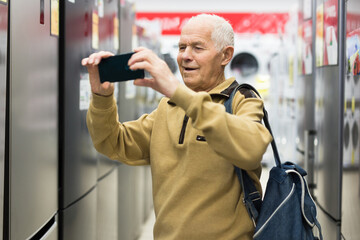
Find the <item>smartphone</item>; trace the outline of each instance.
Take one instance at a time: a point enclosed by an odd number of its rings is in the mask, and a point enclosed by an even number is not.
[[[100,80],[101,83],[108,82],[118,82],[132,80],[139,78],[144,78],[145,74],[143,69],[135,70],[131,70],[128,65],[128,61],[135,52],[130,52],[132,53],[121,54],[102,59],[98,66],[99,70]]]

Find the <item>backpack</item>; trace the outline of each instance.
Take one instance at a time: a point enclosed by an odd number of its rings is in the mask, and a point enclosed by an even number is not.
[[[244,197],[243,201],[255,227],[254,240],[269,240],[273,239],[280,240],[313,240],[319,238],[314,236],[313,231],[314,225],[318,228],[320,239],[322,240],[321,226],[317,219],[317,215],[316,206],[310,194],[305,177],[308,173],[299,166],[291,162],[281,163],[278,151],[274,139],[271,144],[275,161],[275,165],[270,172],[263,201],[253,182],[246,171],[234,166],[235,170],[244,193]],[[241,84],[235,88],[224,104],[227,112],[232,114],[232,101],[235,94],[239,89],[244,88],[251,90],[261,97],[254,87],[248,84]],[[267,110],[263,109],[264,114],[263,121],[272,136],[273,136],[268,119]]]

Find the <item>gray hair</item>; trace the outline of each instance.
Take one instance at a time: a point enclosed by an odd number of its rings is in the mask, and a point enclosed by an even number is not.
[[[193,17],[187,22],[190,23],[191,21],[198,20],[203,20],[213,25],[212,39],[215,45],[216,49],[220,52],[224,47],[229,46],[234,46],[234,33],[233,29],[231,25],[228,21],[221,17],[213,14],[200,14],[198,15]]]

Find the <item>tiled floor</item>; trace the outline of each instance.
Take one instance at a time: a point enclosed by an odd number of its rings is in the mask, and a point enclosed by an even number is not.
[[[155,221],[155,216],[153,212],[153,210],[149,217],[145,223],[143,227],[141,236],[136,240],[153,240],[153,228]],[[263,190],[265,190],[266,185],[265,185],[268,178],[269,172],[269,170],[265,168],[264,167],[261,178],[261,182],[263,187]]]

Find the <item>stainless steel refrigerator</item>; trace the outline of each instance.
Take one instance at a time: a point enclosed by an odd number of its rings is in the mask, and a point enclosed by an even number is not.
[[[144,208],[143,204],[144,198],[144,167],[134,167],[121,164],[118,169],[118,198],[120,203],[118,207],[118,218],[119,222],[118,229],[118,240],[130,240],[135,239],[139,236],[141,229],[141,225],[144,221],[144,216],[143,212]],[[118,83],[118,107],[119,121],[122,122],[133,120],[139,118],[139,105],[142,100],[140,96],[140,92],[142,89],[135,87],[131,81]],[[119,49],[118,54],[133,52],[133,44],[134,36],[136,36],[135,27],[135,14],[134,5],[128,1],[120,1],[119,10],[119,16],[120,22],[119,26],[120,38]]]
[[[93,146],[86,124],[86,116],[90,101],[91,91],[87,69],[81,65],[81,60],[94,52],[105,50],[116,53],[119,46],[119,38],[118,27],[119,23],[118,10],[119,1],[115,0],[100,1],[79,0],[75,1],[64,1],[60,3],[61,14],[60,31],[60,124],[59,132],[60,170],[60,239],[118,239],[118,188],[117,171],[118,163],[96,152]]]
[[[59,106],[59,170],[60,174],[59,191],[59,204],[60,222],[59,239],[96,239],[96,212],[97,206],[96,202],[97,194],[97,157],[86,127],[86,110],[89,99],[88,78],[86,69],[81,66],[81,59],[86,56],[92,54],[92,29],[94,1],[60,1],[60,57]]]
[[[319,219],[323,229],[324,239],[342,239],[343,231],[342,225],[347,217],[343,213],[343,209],[348,207],[341,199],[345,191],[358,191],[351,184],[343,187],[343,183],[345,171],[344,164],[344,160],[347,156],[344,153],[344,119],[345,111],[346,61],[346,0],[325,0],[323,1],[317,1],[316,10],[317,17],[316,52],[316,73],[315,112],[316,128],[315,151],[314,174],[314,185],[315,183],[314,196],[319,208]],[[349,0],[348,4],[356,2]]]
[[[149,166],[138,166],[134,167],[121,164],[118,169],[118,197],[119,201],[118,212],[118,240],[129,240],[136,239],[141,233],[141,228],[146,219],[151,212],[152,208],[151,175]],[[134,86],[132,81],[119,83],[118,98],[118,108],[119,120],[123,122],[136,119],[147,111],[150,103],[147,100],[147,88]],[[120,22],[119,29],[120,35],[119,54],[133,51],[133,48],[139,45],[138,40],[138,28],[135,23],[135,5],[129,1],[120,1],[119,10],[119,16]]]
[[[358,226],[360,213],[359,174],[359,128],[355,125],[360,121],[359,106],[359,96],[360,88],[355,81],[357,77],[349,73],[350,66],[348,62],[346,37],[350,27],[355,26],[355,30],[360,27],[359,1],[353,0],[346,1],[342,0],[299,0],[299,28],[304,32],[300,37],[302,45],[302,51],[312,51],[299,53],[300,64],[299,71],[303,73],[298,77],[298,91],[297,95],[298,103],[298,133],[299,141],[297,147],[301,161],[305,166],[308,173],[308,180],[313,196],[317,203],[319,220],[322,226],[322,231],[325,239],[359,239]],[[311,67],[306,70],[306,56],[312,56]],[[306,33],[311,34],[309,38],[305,37]]]
[[[344,90],[344,119],[343,142],[343,161],[342,184],[342,211],[341,232],[345,239],[360,239],[359,223],[360,221],[360,174],[359,170],[360,150],[360,80],[360,58],[359,54],[360,40],[360,1],[354,0],[348,0],[346,7],[346,60],[346,64]]]
[[[0,1],[1,17],[0,25],[2,30],[0,39],[1,51],[1,78],[2,86],[1,90],[2,100],[1,111],[3,115],[4,62],[7,58],[7,95],[6,114],[5,179],[4,211],[3,232],[4,239],[57,239],[58,181],[58,94],[58,43],[57,26],[58,1],[28,0],[26,1]],[[8,25],[8,50],[6,55],[6,25]],[[9,22],[6,21],[6,8],[8,8]]]
[[[298,46],[296,71],[298,73],[296,81],[296,95],[297,103],[296,107],[297,129],[297,144],[296,142],[297,158],[298,162],[304,166],[308,172],[308,184],[312,193],[314,185],[313,174],[314,150],[314,141],[316,133],[315,122],[315,83],[316,79],[315,66],[315,47],[316,23],[315,0],[300,0],[298,6],[299,6],[298,17],[298,30],[299,28],[297,39]]]
[[[119,162],[111,160],[104,156],[98,153],[97,156],[98,160],[97,195],[97,239],[107,239],[112,240],[118,239],[118,205],[122,203],[118,201],[118,170]],[[105,50],[116,54],[119,49],[119,0],[109,0],[104,2],[103,10],[101,6],[97,6],[99,17],[99,50]],[[118,92],[118,84],[115,84],[116,92]],[[115,95],[116,99],[118,97],[116,93]]]
[[[7,76],[6,72],[7,64],[7,53],[8,21],[8,6],[6,2],[0,0],[0,239],[3,240],[3,224],[4,204],[4,178],[5,170],[4,172],[5,162],[5,133],[6,125],[5,121],[6,117],[6,112],[7,80]]]

